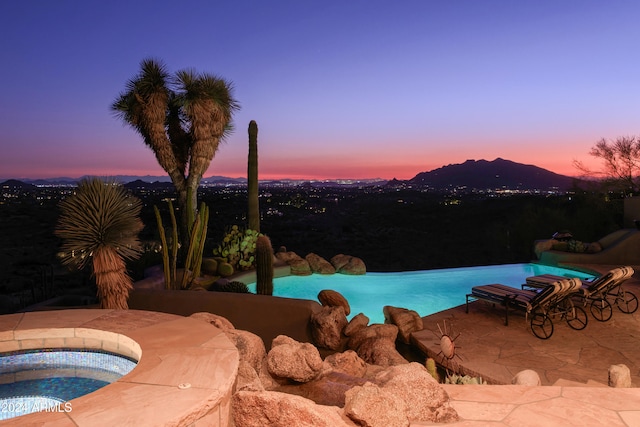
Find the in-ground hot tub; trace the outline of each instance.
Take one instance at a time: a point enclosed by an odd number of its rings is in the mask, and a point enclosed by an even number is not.
[[[229,426],[231,394],[239,362],[238,351],[222,331],[201,320],[151,311],[123,310],[75,309],[21,313],[0,316],[0,354],[22,350],[59,348],[74,349],[95,349],[115,353],[139,361],[134,369],[116,381],[96,391],[55,406],[53,410],[28,414],[0,422],[0,426],[15,426],[53,424],[63,426],[168,425],[196,425]]]
[[[75,349],[45,349],[41,350],[25,350],[0,354],[0,421],[34,412],[71,410],[70,400],[95,391],[117,380],[131,371],[137,365],[137,360],[101,350]]]

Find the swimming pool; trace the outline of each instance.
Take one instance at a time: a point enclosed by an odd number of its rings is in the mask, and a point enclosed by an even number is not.
[[[350,319],[355,315],[362,312],[370,319],[370,323],[384,323],[383,306],[389,305],[417,311],[420,315],[424,316],[464,304],[466,294],[470,292],[473,286],[496,283],[518,287],[525,282],[526,277],[544,274],[551,274],[570,277],[590,278],[594,276],[582,272],[534,263],[474,267],[387,273],[369,273],[359,276],[336,274],[332,275],[288,276],[274,279],[274,296],[314,300],[317,301],[317,294],[324,289],[332,289],[342,294],[350,304],[351,310]],[[248,285],[251,292],[255,292],[256,285],[253,283]]]
[[[107,352],[94,350],[43,349],[0,354],[0,420],[11,418],[43,410],[53,412],[71,411],[71,407],[69,401],[83,395],[90,393],[116,381],[135,367],[137,362],[124,356]]]

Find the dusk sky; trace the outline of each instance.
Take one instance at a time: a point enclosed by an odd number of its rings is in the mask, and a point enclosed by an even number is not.
[[[539,166],[561,174],[577,175],[574,159],[598,167],[587,153],[599,139],[640,134],[640,1],[540,0],[397,1],[353,0],[119,1],[26,0],[1,2],[0,11],[1,79],[4,85],[0,99],[0,178],[79,177],[83,175],[166,175],[140,137],[111,113],[110,106],[146,57],[163,61],[171,72],[187,68],[215,74],[232,81],[241,108],[234,117],[235,132],[222,144],[206,175],[246,176],[249,120],[257,120],[260,178],[411,178],[418,173],[472,159],[504,159]]]

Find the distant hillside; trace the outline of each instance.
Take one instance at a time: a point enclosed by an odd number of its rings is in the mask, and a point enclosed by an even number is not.
[[[163,189],[174,189],[172,182],[163,182],[157,181],[149,183],[140,179],[136,179],[138,180],[133,181],[123,184],[124,187],[132,190],[139,189],[154,189],[158,190]]]
[[[492,161],[482,160],[468,160],[461,164],[448,165],[428,172],[421,172],[407,182],[414,185],[427,186],[437,189],[449,189],[453,187],[465,186],[469,188],[482,189],[493,189],[500,188],[526,190],[547,190],[552,189],[567,190],[573,187],[577,180],[576,178],[561,175],[536,166],[522,164],[499,158]]]
[[[0,183],[0,188],[9,188],[16,189],[14,188],[29,189],[33,189],[37,186],[14,179],[10,179]]]

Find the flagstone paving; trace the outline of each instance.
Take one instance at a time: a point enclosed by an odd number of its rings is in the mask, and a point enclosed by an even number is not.
[[[413,342],[422,352],[445,366],[456,367],[464,374],[480,376],[492,385],[444,385],[463,420],[450,426],[602,426],[640,426],[640,388],[614,388],[608,386],[608,370],[611,365],[624,364],[630,368],[633,386],[640,387],[640,310],[632,314],[625,314],[614,308],[613,317],[607,322],[596,322],[590,314],[587,327],[580,331],[573,330],[563,322],[555,322],[554,334],[547,340],[538,339],[529,330],[523,313],[510,315],[509,326],[504,325],[504,309],[479,301],[469,304],[469,314],[465,312],[465,296],[461,295],[461,305],[423,318],[425,329],[412,335]],[[533,369],[540,376],[542,387],[531,387],[510,385],[515,374],[526,369]],[[450,337],[455,338],[458,357],[448,361],[440,351],[440,330],[444,331],[445,324]],[[625,288],[640,296],[640,281],[635,277],[625,282]],[[606,273],[611,266],[587,266],[593,270]],[[428,425],[414,422],[413,426]]]

